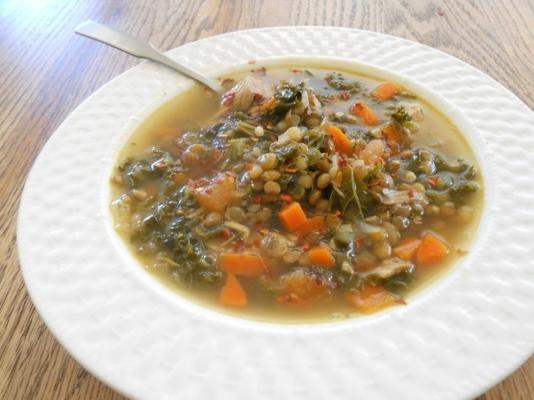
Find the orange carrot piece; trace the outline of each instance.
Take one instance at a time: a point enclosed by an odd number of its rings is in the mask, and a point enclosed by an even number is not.
[[[202,189],[195,192],[195,198],[200,205],[211,211],[222,212],[232,200],[232,194],[235,189],[234,178],[224,175],[220,177],[210,185]]]
[[[415,254],[421,243],[420,239],[412,237],[408,237],[403,239],[394,247],[393,252],[394,255],[401,258],[405,260],[412,260]]]
[[[261,256],[253,254],[223,253],[218,256],[218,264],[221,269],[222,270],[228,273],[234,274],[238,276],[257,277],[263,274],[267,270],[267,266],[264,260]]]
[[[324,231],[326,225],[324,216],[315,216],[308,219],[304,224],[300,226],[296,232],[300,236],[304,236],[310,233],[315,231],[320,232]]]
[[[362,102],[356,102],[350,107],[349,112],[361,118],[364,123],[365,124],[370,126],[375,125],[379,122],[379,118],[376,114],[369,106]]]
[[[235,276],[232,274],[228,274],[224,285],[221,290],[219,297],[219,301],[221,305],[227,306],[238,307],[244,307],[247,303],[247,297],[246,293]]]
[[[422,240],[417,250],[416,256],[416,260],[417,264],[429,264],[436,263],[442,261],[446,257],[449,252],[449,249],[445,243],[440,239],[436,236],[430,233],[426,233],[422,238]]]
[[[327,246],[323,245],[319,245],[310,249],[308,252],[308,255],[312,264],[318,265],[327,268],[335,267],[336,263],[335,259],[330,250]]]
[[[301,206],[298,202],[292,202],[292,203],[283,208],[278,214],[279,218],[284,225],[288,231],[293,232],[300,228],[308,219]]]
[[[371,96],[381,101],[389,100],[394,96],[399,93],[401,89],[399,85],[389,82],[378,85],[371,93]]]
[[[346,301],[357,310],[363,313],[372,313],[387,307],[397,304],[405,304],[404,300],[400,297],[387,291],[382,286],[374,286],[367,284],[360,292],[350,291],[346,292],[345,297]]]
[[[345,133],[339,128],[335,126],[328,126],[327,132],[331,137],[335,147],[338,152],[344,153],[349,155],[353,153],[353,148],[352,143]]]
[[[382,132],[387,139],[394,142],[399,143],[401,143],[402,139],[401,135],[397,129],[393,126],[393,125],[389,124],[382,128]]]

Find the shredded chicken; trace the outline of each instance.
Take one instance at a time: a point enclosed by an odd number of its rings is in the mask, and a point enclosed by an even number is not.
[[[236,85],[222,97],[229,100],[233,109],[245,111],[252,105],[254,101],[265,97],[265,90],[261,81],[251,76],[246,76],[243,80]]]
[[[362,275],[366,277],[375,277],[383,279],[387,279],[402,272],[407,271],[411,272],[414,268],[414,264],[410,262],[397,257],[391,257],[393,258],[386,259],[376,268]]]
[[[246,226],[241,224],[234,221],[225,221],[224,224],[227,227],[237,232],[245,238],[247,238],[250,234],[250,229]]]
[[[383,195],[380,196],[382,203],[388,205],[408,203],[414,201],[418,200],[419,201],[424,200],[424,195],[418,192],[411,190],[403,190],[401,191],[392,189],[384,188],[382,191]]]
[[[423,120],[424,119],[424,115],[422,107],[419,104],[415,103],[410,103],[404,102],[406,103],[401,103],[404,108],[405,109],[407,114],[413,119],[413,121],[419,122]]]

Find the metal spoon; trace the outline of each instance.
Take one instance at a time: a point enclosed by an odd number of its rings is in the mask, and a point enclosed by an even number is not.
[[[98,23],[89,20],[75,27],[75,33],[98,41],[111,46],[117,49],[139,58],[147,59],[162,64],[183,74],[203,84],[217,93],[222,94],[223,90],[219,83],[212,79],[202,75],[181,64],[176,62],[159,51],[154,46],[147,42],[144,42],[134,37]]]

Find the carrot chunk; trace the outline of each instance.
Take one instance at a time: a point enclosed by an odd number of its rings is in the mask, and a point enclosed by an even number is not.
[[[211,211],[222,212],[232,200],[232,194],[235,189],[234,178],[226,175],[223,175],[206,187],[196,191],[194,195],[198,203],[202,206]]]
[[[400,92],[401,88],[397,84],[389,82],[378,85],[371,93],[371,96],[381,101],[389,100],[394,96]]]
[[[326,225],[324,216],[314,216],[314,217],[307,219],[307,221],[300,226],[296,232],[300,236],[304,236],[312,232],[320,232],[324,231]]]
[[[300,228],[308,219],[301,206],[298,202],[292,202],[292,203],[283,208],[278,214],[279,218],[284,225],[288,231],[293,232]]]
[[[247,303],[247,297],[246,293],[235,276],[232,274],[228,274],[224,285],[221,290],[219,298],[219,303],[225,306],[238,307],[244,307]]]
[[[253,254],[223,253],[218,256],[218,264],[222,271],[240,276],[253,277],[257,277],[263,274],[267,270],[267,266],[264,260],[261,256]]]
[[[331,137],[335,147],[338,152],[344,153],[349,155],[353,153],[353,148],[352,143],[343,131],[339,128],[335,126],[328,126],[327,132]]]
[[[350,291],[346,292],[345,297],[346,301],[357,310],[363,313],[372,313],[387,307],[397,304],[404,304],[404,300],[400,297],[387,291],[382,286],[374,286],[369,284],[364,286],[360,292]]]
[[[382,128],[382,132],[387,139],[396,143],[401,143],[402,141],[402,137],[398,129],[396,129],[393,125],[389,124]]]
[[[376,125],[379,121],[378,117],[376,114],[369,106],[362,102],[356,102],[350,107],[349,112],[361,118],[364,123],[369,126]]]
[[[311,263],[317,265],[328,268],[334,267],[336,264],[335,259],[331,251],[327,246],[323,245],[319,245],[310,249],[308,253]]]
[[[414,256],[421,243],[420,239],[412,237],[408,237],[403,239],[394,247],[393,252],[394,255],[405,260],[411,260]]]
[[[446,257],[449,252],[449,249],[445,243],[440,239],[436,236],[430,233],[426,233],[423,237],[421,242],[417,250],[416,256],[416,260],[417,264],[429,264],[436,263],[442,261]]]

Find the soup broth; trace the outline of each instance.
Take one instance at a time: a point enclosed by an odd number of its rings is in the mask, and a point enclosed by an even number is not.
[[[410,295],[435,279],[467,252],[477,227],[482,205],[482,185],[473,151],[455,126],[431,105],[394,83],[384,82],[365,76],[319,68],[260,68],[223,79],[228,89],[222,100],[198,85],[166,103],[141,123],[120,152],[111,179],[111,210],[116,230],[142,266],[167,286],[204,305],[252,319],[293,322],[325,321],[370,313],[392,306],[405,306]]]

